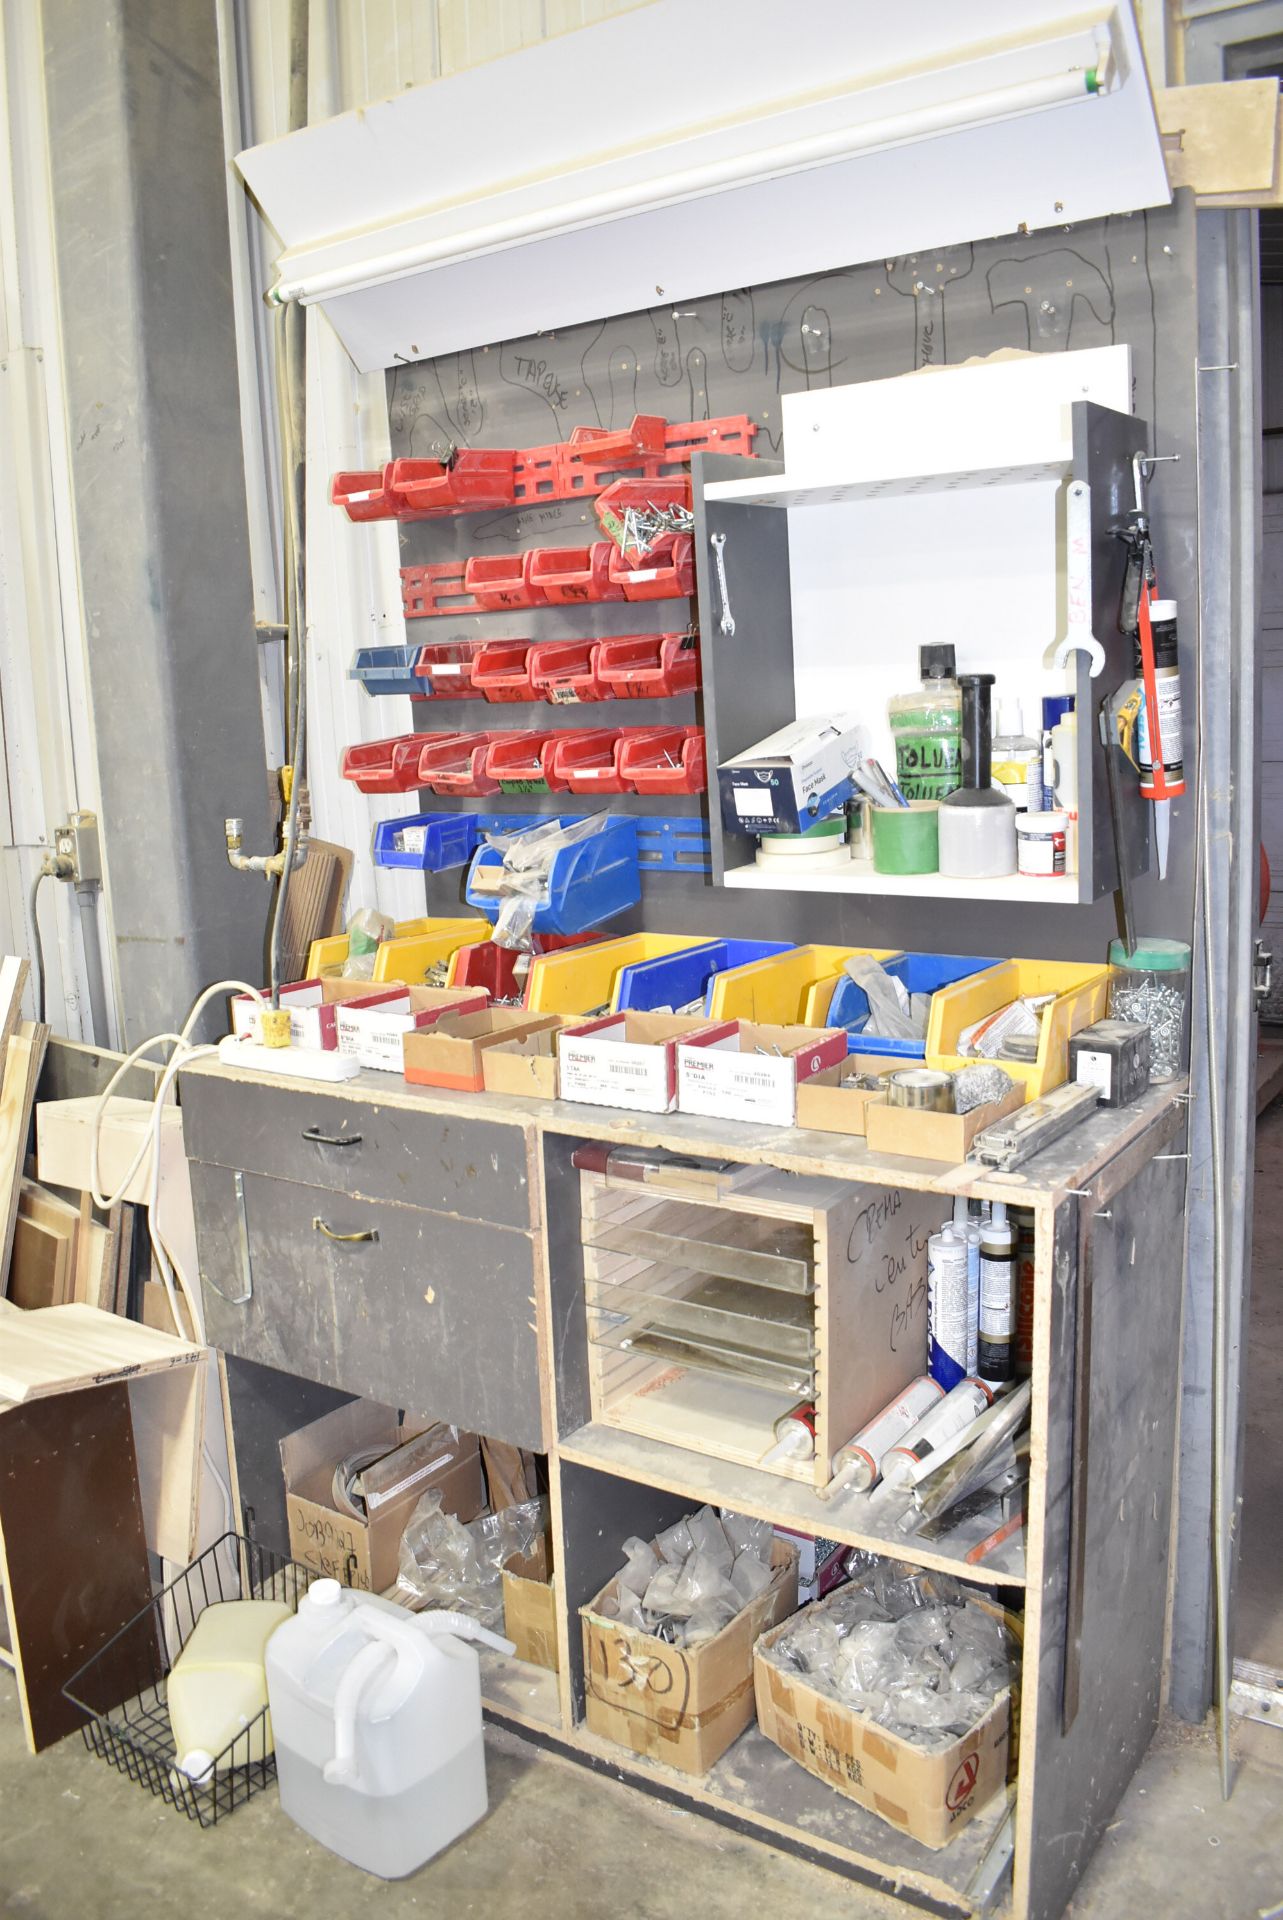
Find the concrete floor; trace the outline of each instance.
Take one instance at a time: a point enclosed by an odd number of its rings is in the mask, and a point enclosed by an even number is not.
[[[344,1912],[357,1901],[392,1920],[474,1915],[494,1920],[747,1920],[747,1916],[833,1911],[872,1920],[901,1920],[914,1911],[558,1761],[502,1732],[489,1736],[492,1813],[486,1822],[413,1879],[393,1886],[367,1879],[311,1842],[280,1815],[273,1789],[204,1833],[87,1754],[77,1736],[34,1761],[23,1747],[12,1677],[0,1669],[0,1913],[35,1920],[172,1920],[175,1914],[259,1913],[277,1920]],[[1283,1729],[1236,1725],[1237,1786],[1228,1805],[1219,1802],[1213,1730],[1168,1723],[1161,1730],[1108,1831],[1069,1911],[1084,1920],[1283,1920]],[[1244,1527],[1238,1606],[1237,1652],[1283,1669],[1283,1104],[1282,1100],[1263,1116],[1258,1131],[1255,1250]]]
[[[748,1920],[748,1916],[835,1912],[866,1920],[905,1920],[914,1910],[654,1803],[630,1788],[599,1780],[499,1732],[489,1739],[492,1812],[488,1820],[414,1878],[391,1886],[362,1876],[307,1839],[279,1814],[274,1788],[204,1833],[89,1755],[76,1736],[33,1761],[22,1746],[12,1679],[0,1685],[0,1913],[30,1920],[174,1920],[174,1915],[262,1915],[277,1920],[345,1913],[354,1905],[390,1920],[504,1920]],[[1261,1728],[1262,1752],[1244,1763],[1230,1804],[1217,1799],[1215,1749],[1209,1730],[1169,1726],[1161,1732],[1130,1788],[1070,1910],[1078,1920],[1248,1920],[1283,1911],[1283,1734]]]

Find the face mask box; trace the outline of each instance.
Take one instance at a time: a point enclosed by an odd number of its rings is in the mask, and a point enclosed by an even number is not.
[[[835,719],[809,718],[792,722],[717,768],[723,824],[728,831],[742,834],[799,833],[842,807],[855,791],[851,778],[852,768],[871,752],[867,732],[847,715]]]

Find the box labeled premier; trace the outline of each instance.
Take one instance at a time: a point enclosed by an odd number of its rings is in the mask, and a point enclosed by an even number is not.
[[[370,981],[327,979],[318,977],[282,986],[280,990],[280,1006],[290,1014],[290,1045],[304,1049],[327,1051],[336,1049],[339,1044],[337,1018],[340,1008],[350,1002],[368,997],[372,990]],[[236,996],[231,1003],[232,1028],[234,1036],[258,1041],[260,1008],[248,994]],[[263,999],[270,1006],[270,988],[264,988]]]
[[[648,1112],[668,1112],[677,1105],[677,1042],[704,1029],[708,1023],[700,1017],[627,1012],[563,1029],[558,1042],[561,1099]]]
[[[559,1078],[557,1043],[562,1021],[558,1016],[554,1025],[540,1028],[515,1038],[508,1038],[485,1050],[482,1063],[484,1089],[488,1092],[552,1100],[558,1098]]]
[[[398,1072],[403,1070],[403,1041],[407,1033],[431,1026],[446,1012],[466,1013],[483,1011],[489,1004],[489,994],[482,988],[435,988],[399,985],[369,993],[339,1009],[337,1017],[338,1047],[343,1055],[355,1058],[362,1067]]]
[[[463,1091],[480,1091],[483,1085],[483,1056],[489,1048],[544,1028],[554,1028],[561,1023],[556,1015],[533,1015],[520,1009],[489,1007],[481,1012],[461,1013],[447,1009],[432,1026],[408,1032],[403,1041],[404,1075],[407,1082]]]
[[[705,1027],[678,1047],[678,1105],[681,1112],[781,1126],[796,1124],[798,1084],[845,1060],[848,1038],[844,1029],[815,1029],[796,1025],[774,1026],[742,1021],[732,1021]]]
[[[798,719],[718,766],[718,785],[723,822],[727,831],[739,833],[798,833],[838,810],[853,795],[852,770],[871,750],[867,731],[848,714],[835,717]]]
[[[400,1537],[419,1498],[433,1487],[441,1493],[443,1510],[466,1522],[479,1514],[484,1499],[477,1437],[442,1424],[420,1430],[411,1422],[403,1425],[393,1410],[369,1401],[356,1400],[280,1440],[291,1557],[319,1573],[365,1591],[382,1592],[396,1581]],[[367,1513],[363,1519],[338,1509],[333,1496],[334,1469],[353,1454],[374,1448],[384,1451],[362,1474]]]
[[[679,1648],[600,1614],[602,1602],[618,1597],[614,1579],[581,1612],[585,1662],[585,1716],[589,1730],[623,1747],[690,1774],[705,1774],[754,1719],[753,1646],[759,1635],[795,1611],[797,1603],[797,1553],[791,1545],[777,1538],[772,1545],[772,1583],[714,1637],[689,1648]]]
[[[942,1751],[928,1753],[808,1685],[802,1676],[784,1673],[762,1657],[779,1636],[779,1629],[764,1633],[754,1653],[754,1684],[758,1725],[762,1734],[811,1774],[930,1849],[944,1848],[1006,1784],[1010,1736],[1010,1690],[1000,1693],[981,1722]]]

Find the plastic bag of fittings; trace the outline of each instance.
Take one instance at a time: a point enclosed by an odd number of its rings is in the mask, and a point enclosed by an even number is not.
[[[503,1622],[502,1568],[512,1556],[529,1556],[546,1526],[546,1505],[542,1499],[527,1501],[464,1523],[442,1510],[440,1492],[434,1489],[422,1496],[404,1530],[400,1544],[395,1598],[412,1610],[451,1609],[465,1612],[488,1626]]]
[[[601,813],[566,825],[555,819],[513,834],[485,834],[486,843],[502,854],[502,868],[497,887],[499,905],[493,938],[497,946],[531,952],[534,936],[533,922],[539,906],[547,901],[549,876],[554,859],[563,848],[578,843],[602,831],[611,816]]]
[[[344,979],[372,980],[378,946],[384,941],[392,937],[395,931],[395,923],[390,917],[373,909],[363,908],[354,915],[347,927],[348,955],[340,972]]]
[[[925,1021],[915,1021],[908,992],[900,981],[887,973],[880,963],[865,955],[852,955],[844,963],[844,971],[865,994],[869,1005],[868,1015],[859,1030],[871,1037],[900,1040],[922,1038],[925,1033]]]
[[[716,1635],[772,1582],[773,1530],[768,1523],[706,1506],[657,1534],[653,1547],[636,1536],[624,1542],[625,1564],[616,1577],[616,1594],[601,1603],[606,1616],[675,1645],[691,1646]]]

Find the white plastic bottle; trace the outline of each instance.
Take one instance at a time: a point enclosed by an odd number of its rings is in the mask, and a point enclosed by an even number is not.
[[[281,1626],[267,1643],[266,1668],[282,1808],[295,1823],[350,1863],[388,1880],[411,1874],[486,1814],[487,1801],[478,1658],[468,1639],[511,1653],[513,1645],[461,1614],[438,1611],[414,1615],[374,1595],[345,1590],[334,1580],[319,1580],[302,1596],[297,1614]]]
[[[1040,740],[1024,732],[1022,708],[1017,701],[1000,706],[998,729],[992,743],[991,777],[994,785],[1002,789],[1018,811],[1039,811],[1042,805],[1042,753]]]
[[[976,1374],[978,1362],[978,1342],[981,1244],[982,1236],[979,1222],[971,1217],[970,1203],[964,1196],[957,1196],[954,1208],[954,1231],[963,1235],[967,1243],[967,1340],[965,1373],[970,1377]]]
[[[967,1376],[968,1330],[968,1249],[965,1234],[950,1223],[929,1237],[927,1249],[928,1372],[947,1392]]]

